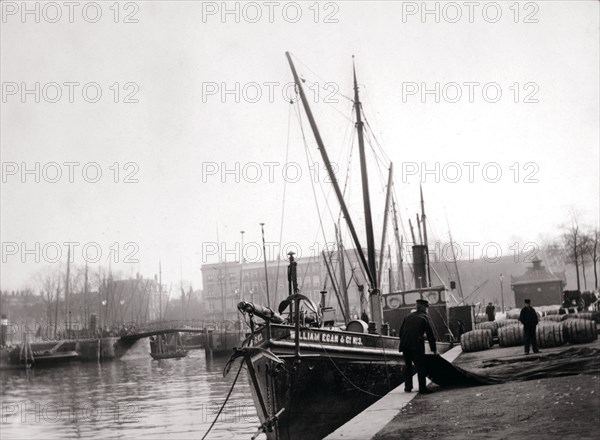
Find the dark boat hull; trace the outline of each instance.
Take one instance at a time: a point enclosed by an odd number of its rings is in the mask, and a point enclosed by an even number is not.
[[[268,396],[265,402],[270,416],[276,414],[281,408],[285,408],[272,432],[267,432],[268,439],[321,439],[358,414],[402,382],[402,372],[403,364],[397,360],[386,363],[368,360],[358,360],[346,358],[331,359],[326,357],[306,355],[297,364],[294,357],[283,358],[285,363],[283,368],[264,356],[252,361],[257,374],[258,387],[263,396]],[[256,391],[253,386],[253,396],[256,407],[260,408]],[[268,417],[263,414],[260,421],[264,422]]]
[[[286,440],[301,439],[321,439],[358,414],[403,382],[403,357],[398,351],[398,339],[374,335],[318,329],[302,331],[298,358],[295,354],[294,332],[292,327],[283,325],[271,325],[271,329],[254,334],[252,341],[254,346],[269,351],[253,351],[246,359],[252,393],[260,420],[264,423],[283,410],[267,435],[268,439]],[[272,357],[271,353],[280,359],[282,364]]]
[[[176,358],[180,358],[184,357],[188,355],[188,351],[181,350],[176,352],[156,353],[150,353],[153,359],[156,360],[167,359]]]

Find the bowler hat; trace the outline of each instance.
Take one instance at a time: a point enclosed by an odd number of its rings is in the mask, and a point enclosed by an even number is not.
[[[428,307],[429,306],[429,302],[426,300],[420,299],[415,302],[419,305],[420,305]]]
[[[524,303],[529,304],[531,303],[531,300],[530,299],[526,299],[525,298]]]

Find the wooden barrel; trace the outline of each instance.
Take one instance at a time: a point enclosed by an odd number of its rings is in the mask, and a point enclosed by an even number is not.
[[[492,344],[492,335],[490,329],[480,329],[467,332],[461,335],[461,347],[464,352],[472,352],[485,350],[490,348]]]
[[[557,322],[547,321],[543,321],[536,327],[536,340],[539,347],[543,348],[556,347],[561,345],[564,343],[563,336],[563,332],[562,325]]]
[[[504,319],[496,321],[498,328],[504,327],[510,325],[515,325],[519,324],[519,323],[518,319]]]
[[[477,314],[475,317],[475,323],[479,323],[488,322],[488,318],[487,315],[483,314]]]
[[[592,312],[578,312],[578,313],[570,315],[569,316],[577,319],[594,320],[594,313]]]
[[[554,315],[549,315],[542,317],[540,323],[547,322],[555,322],[557,323],[562,321],[565,319],[566,315],[560,315],[556,314]]]
[[[569,319],[560,324],[563,326],[563,337],[566,342],[573,343],[581,343],[592,342],[597,339],[596,323],[594,321],[581,319]]]
[[[512,309],[506,313],[506,318],[509,319],[517,319],[518,321],[520,314],[520,309]]]
[[[518,324],[519,325],[510,325],[503,327],[501,327],[498,331],[499,344],[503,347],[507,347],[521,345],[524,343],[524,331],[522,325]]]
[[[498,328],[498,323],[495,321],[485,321],[487,322],[483,322],[476,324],[475,325],[475,329],[478,330],[490,330],[492,334],[492,338],[493,337],[497,336]]]

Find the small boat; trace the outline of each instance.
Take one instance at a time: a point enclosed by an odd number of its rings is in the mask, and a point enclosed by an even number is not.
[[[167,344],[165,339],[167,335],[158,335],[156,341],[151,341],[151,350],[150,354],[154,360],[169,359],[187,357],[188,352],[183,345],[179,333],[173,335],[172,342],[171,344]]]
[[[157,353],[150,353],[153,359],[156,360],[164,359],[179,358],[185,357],[189,354],[187,350],[180,350],[182,349],[173,352]]]

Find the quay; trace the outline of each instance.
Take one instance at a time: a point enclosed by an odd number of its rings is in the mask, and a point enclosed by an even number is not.
[[[441,356],[446,360],[469,371],[480,372],[495,362],[528,368],[530,363],[540,371],[557,356],[566,355],[571,350],[590,350],[593,354],[592,363],[583,374],[559,375],[544,377],[540,374],[540,379],[509,381],[497,384],[467,387],[443,388],[428,384],[434,393],[421,396],[415,392],[405,394],[402,384],[326,437],[326,440],[360,440],[425,439],[436,438],[453,439],[476,438],[496,439],[513,438],[595,438],[600,429],[600,340],[591,343],[563,346],[543,349],[539,355],[523,356],[523,346],[509,347],[496,347],[484,351],[464,353],[459,345]]]

